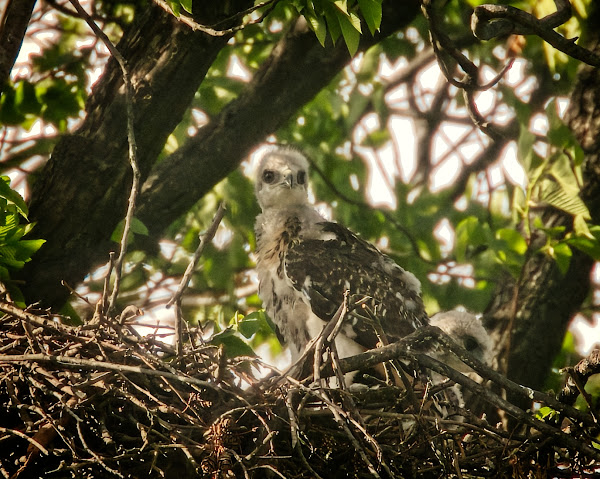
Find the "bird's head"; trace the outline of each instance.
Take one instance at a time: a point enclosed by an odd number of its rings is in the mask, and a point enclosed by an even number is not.
[[[458,344],[471,353],[472,355],[485,364],[490,365],[492,358],[492,342],[487,332],[479,320],[474,315],[467,312],[453,310],[438,313],[431,317],[430,324],[440,328]],[[464,366],[458,366],[452,363],[451,366],[460,371]]]
[[[302,205],[308,202],[307,188],[308,184],[308,162],[305,156],[299,151],[291,147],[283,146],[273,146],[263,153],[258,165],[255,191],[257,199],[263,211],[272,207],[281,207]]]

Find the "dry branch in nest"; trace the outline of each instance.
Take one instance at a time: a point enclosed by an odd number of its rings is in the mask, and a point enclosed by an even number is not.
[[[0,474],[7,478],[43,477],[56,478],[117,477],[176,478],[281,477],[286,478],[345,477],[506,477],[590,475],[598,471],[598,426],[593,415],[572,408],[538,392],[526,392],[547,407],[552,402],[555,412],[544,422],[505,402],[486,388],[474,389],[485,401],[516,416],[526,426],[510,432],[489,423],[485,418],[445,400],[445,384],[416,386],[410,395],[401,388],[384,385],[353,392],[325,387],[328,382],[274,375],[260,381],[255,375],[262,363],[257,358],[224,358],[223,351],[198,340],[186,344],[179,359],[173,347],[151,337],[142,339],[119,321],[108,321],[95,327],[77,328],[60,324],[49,317],[22,311],[7,303],[0,303],[0,310],[8,313],[0,321]],[[440,347],[456,348],[429,327],[397,343],[366,354],[365,361],[389,360],[392,349],[417,351],[416,345],[436,340]],[[431,369],[438,368],[467,389],[472,386],[463,376],[419,352],[408,358]],[[473,363],[482,377],[499,382],[493,371]],[[350,358],[333,365],[342,372],[354,367]],[[329,364],[325,363],[319,377],[326,377]]]

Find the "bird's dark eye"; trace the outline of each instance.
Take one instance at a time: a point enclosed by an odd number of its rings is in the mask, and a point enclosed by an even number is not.
[[[306,180],[306,172],[304,171],[300,171],[297,176],[297,182],[300,186],[301,185],[305,184]]]
[[[265,170],[262,175],[262,178],[265,183],[271,183],[274,181],[275,177],[275,172],[271,170]]]
[[[464,340],[464,348],[468,351],[472,351],[478,348],[479,347],[479,343],[475,338],[471,336],[467,336]]]

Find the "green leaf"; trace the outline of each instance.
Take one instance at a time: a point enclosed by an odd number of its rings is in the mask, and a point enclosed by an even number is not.
[[[522,128],[517,144],[517,156],[522,164],[526,171],[530,170],[532,166],[532,160],[534,153],[533,146],[536,140],[535,135],[527,129]]]
[[[340,25],[338,18],[338,10],[330,6],[332,5],[327,2],[326,6],[329,4],[330,8],[324,8],[324,13],[329,33],[331,37],[334,45],[341,34],[341,30]]]
[[[130,228],[133,233],[141,235],[148,236],[149,232],[148,228],[145,225],[142,221],[135,217],[132,217]]]
[[[346,15],[348,15],[347,0],[334,0],[334,4],[340,11]]]
[[[5,213],[2,223],[4,223],[0,225],[0,242],[5,242],[8,237],[12,236],[12,234],[18,226],[18,214],[9,214]]]
[[[4,198],[8,201],[16,206],[19,212],[23,217],[27,218],[28,213],[28,209],[26,203],[18,192],[10,188],[10,178],[7,176],[0,176],[0,197]]]
[[[66,118],[78,116],[81,108],[80,99],[77,94],[77,89],[76,85],[72,84],[61,78],[53,80],[46,88],[40,88],[40,99],[43,104],[41,114],[43,119],[52,123],[62,129],[66,127]]]
[[[583,215],[579,214],[575,215],[573,224],[574,226],[574,231],[577,236],[582,237],[586,237],[590,239],[595,240],[595,238],[590,231],[586,219]]]
[[[41,110],[41,106],[42,106],[37,97],[35,87],[29,81],[22,81],[17,84],[15,95],[15,102],[19,111],[25,114],[33,114],[37,115]]]
[[[0,99],[0,124],[7,125],[17,125],[25,121],[25,115],[20,111],[16,102],[16,92],[10,85],[6,85],[1,98]]]
[[[146,236],[148,236],[149,232],[148,228],[140,220],[135,217],[133,217],[131,221],[129,234],[128,241],[132,241],[135,234]],[[113,232],[111,236],[111,240],[118,243],[121,241],[123,234],[125,221],[123,218],[118,224]]]
[[[570,214],[574,216],[580,215],[586,219],[591,219],[590,214],[585,204],[578,195],[564,188],[563,185],[551,180],[543,180],[538,185],[538,195],[539,201],[544,202]]]
[[[26,261],[26,262],[30,260],[32,255],[39,250],[39,248],[47,241],[42,239],[36,239],[34,240],[18,240],[17,246],[16,257],[21,260]]]
[[[218,346],[222,345],[224,346],[227,357],[248,356],[255,356],[255,354],[251,347],[238,336],[237,337],[231,328],[228,328],[213,336],[209,342],[213,345]]]
[[[390,131],[387,129],[382,129],[380,130],[376,130],[367,135],[362,141],[361,144],[362,145],[377,149],[381,147],[391,140]]]
[[[578,179],[570,162],[570,159],[565,155],[560,155],[554,160],[550,169],[550,173],[552,176],[561,186],[567,193],[574,196],[579,194],[580,190]]]
[[[239,331],[245,338],[250,339],[254,335],[260,331],[269,330],[271,329],[266,319],[265,315],[264,310],[260,310],[251,313],[247,315],[238,323],[237,327]]]
[[[503,228],[496,231],[496,237],[504,241],[510,249],[520,255],[524,255],[527,250],[527,244],[524,238],[519,232],[514,229],[507,228]]]
[[[192,10],[192,0],[179,0],[179,2],[184,9],[185,10],[189,13],[193,13]]]
[[[167,0],[168,3],[175,17],[179,17],[181,12],[181,4],[179,1],[173,0]]]
[[[570,245],[575,247],[589,256],[596,261],[600,261],[600,243],[597,239],[593,241],[586,238],[571,238],[565,241]]]
[[[342,12],[338,12],[337,16],[341,31],[351,57],[355,55],[358,49],[360,38],[361,29],[360,28],[360,20],[355,14],[351,13],[347,15]]]
[[[24,266],[25,262],[21,260],[17,259],[17,248],[12,245],[5,245],[0,246],[0,263],[9,268],[18,270]]]
[[[548,420],[553,421],[557,418],[559,417],[559,413],[555,410],[547,406],[544,406],[539,409],[536,413],[536,418],[541,420],[548,421]]]
[[[469,216],[460,222],[457,226],[455,232],[455,253],[457,261],[462,262],[472,257],[485,250],[491,242],[489,227],[485,226],[481,222],[476,216]]]
[[[317,15],[305,9],[304,15],[309,25],[315,34],[320,44],[324,47],[327,33],[327,26],[325,18]]]
[[[564,275],[568,270],[570,263],[572,255],[572,251],[568,244],[564,242],[560,242],[553,245],[549,245],[543,249],[556,261],[558,267],[560,272]]]
[[[358,4],[367,25],[372,35],[377,31],[379,31],[381,23],[382,15],[382,10],[381,1],[375,0],[358,0]]]

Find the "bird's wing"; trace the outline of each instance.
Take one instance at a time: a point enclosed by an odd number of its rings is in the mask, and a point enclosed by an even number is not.
[[[285,256],[285,272],[296,289],[301,291],[310,299],[311,307],[317,316],[326,321],[331,318],[343,300],[344,290],[350,290],[350,308],[357,302],[365,301],[352,311],[349,322],[357,336],[353,339],[367,348],[373,348],[381,339],[380,334],[382,329],[387,339],[391,342],[412,332],[427,321],[417,281],[412,274],[408,273],[369,243],[361,239],[346,228],[336,223],[324,222],[319,224],[325,239],[296,239],[290,243]]]

